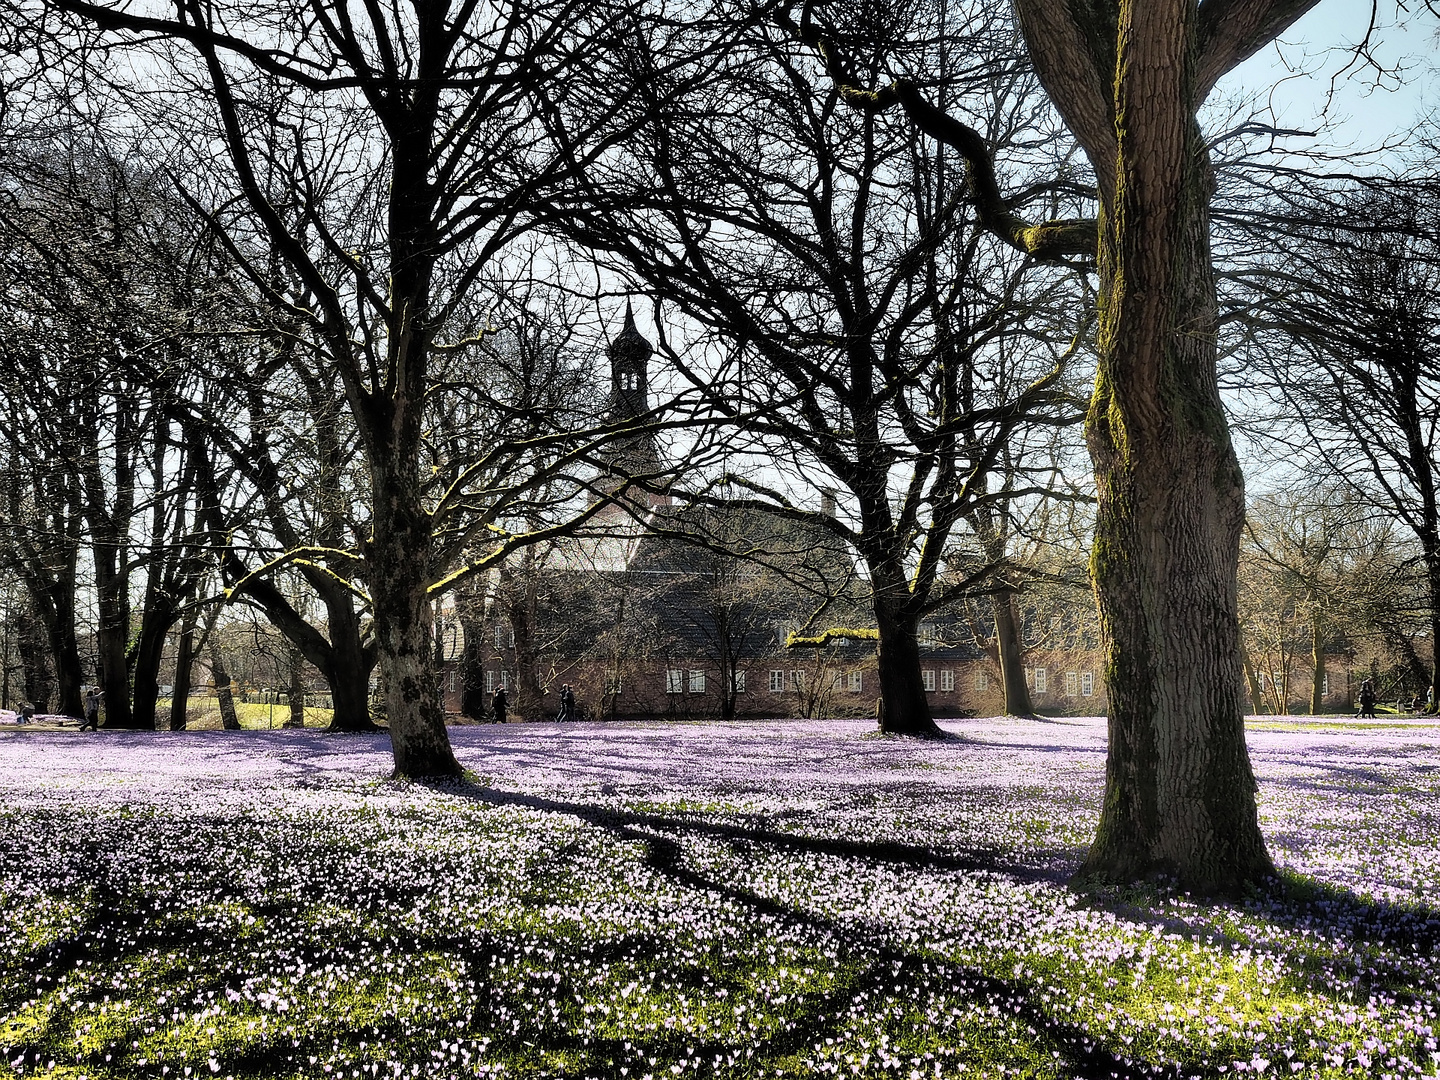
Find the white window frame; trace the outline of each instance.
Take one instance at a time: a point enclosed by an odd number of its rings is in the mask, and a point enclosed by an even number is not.
[[[857,670],[849,672],[849,684],[848,688],[850,693],[861,693],[863,685],[863,675],[861,671]]]
[[[976,692],[987,692],[989,688],[989,672],[983,668],[976,672],[974,683]]]
[[[784,692],[786,680],[785,671],[778,669],[771,669],[769,672],[769,689],[771,693],[780,693]]]
[[[791,689],[797,693],[803,693],[806,685],[806,671],[802,669],[792,669],[789,673],[789,680]]]
[[[746,679],[747,671],[737,669],[732,671],[732,689],[734,693],[739,694],[746,692]]]
[[[1034,670],[1034,691],[1037,695],[1044,694],[1048,694],[1048,674],[1046,668],[1040,667]]]
[[[940,672],[940,688],[942,692],[953,692],[955,689],[955,673],[953,669],[942,669]]]
[[[1065,673],[1065,696],[1073,698],[1078,695],[1079,677],[1077,672],[1070,671]]]
[[[706,691],[706,675],[703,669],[690,669],[688,675],[688,692],[692,694],[698,694],[703,695]]]
[[[924,690],[928,692],[933,692],[936,688],[935,669],[922,669],[922,681]]]
[[[1080,685],[1081,695],[1085,697],[1093,696],[1094,692],[1094,674],[1090,671],[1085,671],[1080,674]]]
[[[684,673],[683,669],[666,669],[666,690],[667,694],[679,694],[684,692]]]

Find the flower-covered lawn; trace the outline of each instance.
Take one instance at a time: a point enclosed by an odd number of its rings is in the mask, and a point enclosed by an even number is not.
[[[957,738],[941,744],[878,738],[854,721],[704,725],[545,725],[451,729],[469,781],[434,785],[392,781],[385,736],[328,736],[315,732],[81,733],[2,730],[0,746],[0,1046],[14,1075],[371,1078],[474,1076],[646,1078],[884,1076],[1435,1076],[1440,952],[1440,727],[1428,723],[1271,720],[1250,725],[1265,831],[1286,884],[1241,905],[1203,903],[1168,890],[1089,898],[1065,887],[1095,826],[1105,757],[1103,720],[946,722]]]

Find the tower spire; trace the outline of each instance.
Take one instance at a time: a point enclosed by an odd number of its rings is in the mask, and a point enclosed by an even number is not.
[[[608,351],[611,366],[612,388],[609,411],[611,420],[622,420],[639,416],[648,411],[648,361],[653,352],[652,346],[640,333],[635,322],[632,301],[627,297],[624,322],[621,332],[613,339]]]

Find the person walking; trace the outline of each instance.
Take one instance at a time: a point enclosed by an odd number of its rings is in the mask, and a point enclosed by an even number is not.
[[[560,693],[560,710],[557,719],[562,722],[569,722],[575,719],[574,710],[575,706],[573,688],[568,684],[563,684]]]
[[[507,714],[508,700],[505,688],[502,686],[495,691],[492,702],[493,716],[494,722],[502,724],[507,722]]]
[[[81,731],[88,729],[98,732],[98,722],[100,703],[103,692],[97,687],[92,686],[86,694],[84,709],[84,721],[80,727]]]
[[[1376,718],[1375,708],[1376,704],[1376,695],[1370,679],[1362,680],[1359,692],[1359,717],[1366,718]]]

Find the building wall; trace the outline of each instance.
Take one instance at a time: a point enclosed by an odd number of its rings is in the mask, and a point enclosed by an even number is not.
[[[614,674],[598,662],[551,664],[544,682],[546,696],[538,713],[549,719],[559,710],[558,688],[567,682],[575,688],[577,702],[592,719],[708,719],[721,715],[720,670],[713,660],[649,659],[631,662],[620,675],[618,695],[609,692]],[[867,650],[852,649],[853,655],[834,649],[821,656],[790,653],[742,662],[746,685],[736,701],[736,716],[751,718],[818,716],[874,716],[878,685],[875,657]],[[1004,706],[998,667],[991,659],[935,655],[922,657],[921,668],[933,714],[938,718],[999,715]],[[1107,710],[1096,653],[1050,653],[1028,655],[1027,678],[1036,710],[1051,715],[1101,715]],[[504,678],[510,693],[512,710],[525,710],[514,696],[513,657],[503,650],[485,663],[485,701]],[[440,675],[446,712],[460,714],[462,675],[457,664],[447,664]]]

